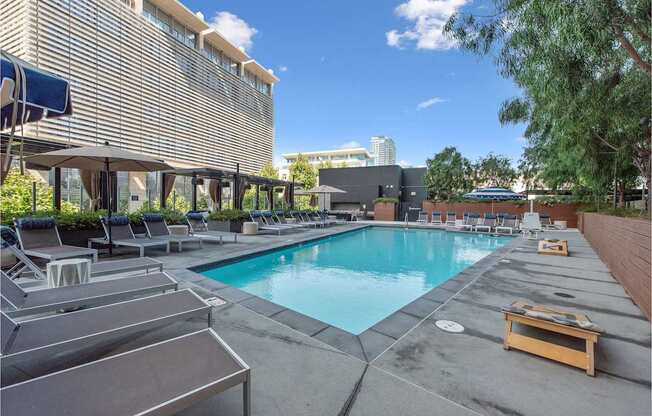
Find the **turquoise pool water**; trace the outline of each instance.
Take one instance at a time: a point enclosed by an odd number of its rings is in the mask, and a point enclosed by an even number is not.
[[[217,267],[201,273],[206,276],[304,314],[355,334],[359,334],[394,312],[510,241],[510,237],[496,237],[448,232],[437,230],[405,230],[397,228],[372,227],[277,251]]]

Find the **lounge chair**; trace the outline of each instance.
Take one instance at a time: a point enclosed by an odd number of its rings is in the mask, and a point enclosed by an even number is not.
[[[44,272],[17,246],[18,240],[16,234],[11,228],[3,226],[0,229],[0,240],[2,245],[2,249],[8,249],[17,258],[18,262],[5,273],[12,279],[24,276],[24,274],[29,274],[37,279],[42,280],[46,278]],[[149,274],[150,269],[154,269],[163,270],[163,264],[159,261],[146,257],[119,260],[114,260],[92,263],[91,268],[91,276],[98,276],[130,272],[135,271],[144,271]]]
[[[285,219],[285,215],[283,211],[277,212],[271,212],[271,211],[264,214],[264,219],[269,225],[278,226],[285,226],[289,228],[300,229],[308,227],[308,225],[302,224],[297,224],[293,223],[293,224],[288,223]]]
[[[475,232],[485,232],[490,233],[496,224],[496,215],[486,213],[483,218],[479,219],[474,228]]]
[[[433,225],[443,225],[441,212],[435,212],[437,211],[431,213],[431,219],[430,223]]]
[[[307,211],[306,214],[310,220],[317,222],[321,222],[322,224],[330,226],[331,225],[335,225],[336,221],[332,220],[327,217],[323,216],[317,211]]]
[[[480,218],[479,214],[470,213],[468,214],[464,213],[464,219],[463,224],[459,227],[463,230],[466,230],[473,231],[475,226],[477,225]]]
[[[190,234],[194,236],[199,237],[206,241],[212,241],[220,243],[218,244],[223,244],[225,238],[228,238],[237,244],[237,233],[222,231],[209,230],[208,225],[205,220],[203,214],[195,212],[190,213],[186,214],[186,220],[190,230]]]
[[[314,227],[316,228],[320,226],[324,226],[323,222],[319,221],[313,221],[308,219],[299,211],[295,211],[290,214],[296,219],[296,220],[298,224],[303,224]]]
[[[319,217],[326,221],[330,221],[332,224],[337,225],[345,224],[348,222],[345,220],[339,220],[336,218],[333,219],[329,216],[327,211],[318,211],[317,214]]]
[[[284,231],[289,229],[285,227],[275,226],[271,226],[266,223],[263,218],[261,213],[257,212],[249,212],[250,217],[252,221],[258,223],[258,230],[268,231],[272,231],[280,235]]]
[[[518,221],[517,216],[513,215],[506,214],[503,218],[501,225],[497,225],[495,228],[496,233],[501,233],[505,232],[511,234],[518,230]]]
[[[419,211],[417,220],[416,221],[417,223],[421,223],[425,224],[428,223],[428,216],[427,212],[421,211]]]
[[[0,390],[3,399],[0,410],[2,414],[27,416],[56,415],[80,416],[95,415],[168,415],[174,414],[196,403],[239,384],[243,384],[243,416],[250,416],[250,368],[211,328],[199,331],[105,358],[83,365],[9,386]]]
[[[111,224],[111,239],[113,246],[120,247],[131,247],[138,248],[140,257],[144,256],[146,248],[155,248],[157,247],[166,249],[166,253],[170,253],[170,242],[158,239],[144,238],[136,238],[127,216],[113,216],[110,218],[104,216],[100,216],[101,223],[105,234],[102,244],[108,244],[109,236],[108,224],[110,219]],[[96,239],[89,239],[89,248],[94,243],[101,242]]]
[[[175,322],[206,316],[210,324],[211,306],[189,289],[156,295],[63,314],[58,314],[17,322],[2,312],[1,320],[3,385],[11,384],[13,377],[4,374],[9,367],[35,377],[94,358],[105,354],[103,350],[133,337]]]
[[[24,253],[29,256],[42,258],[51,261],[76,257],[80,257],[91,256],[95,263],[98,257],[98,250],[67,245],[62,244],[55,220],[51,217],[37,218],[28,217],[14,220],[15,227],[21,247]]]
[[[446,221],[446,225],[449,226],[455,226],[457,218],[456,217],[456,213],[454,212],[447,212]]]
[[[535,212],[528,213],[524,213],[522,222],[520,224],[520,230],[521,228],[523,238],[533,239],[538,239],[539,233],[544,231],[539,218],[539,214]]]
[[[116,278],[75,285],[25,291],[5,273],[0,271],[0,283],[2,304],[9,308],[5,311],[8,316],[16,317],[54,311],[69,308],[87,307],[112,303],[138,296],[178,289],[178,282],[165,272]]]
[[[178,247],[178,251],[181,252],[183,243],[197,243],[201,249],[203,240],[199,237],[182,235],[172,235],[169,230],[165,221],[161,214],[143,214],[143,222],[146,228],[148,237],[155,240],[160,240],[172,243],[176,243]]]
[[[278,223],[274,218],[274,214],[270,211],[261,211],[260,214],[263,220],[268,226],[279,227],[289,230],[294,230],[304,228],[304,226],[297,224],[284,224]]]
[[[558,229],[558,227],[554,225],[553,221],[550,216],[550,215],[541,213],[539,216],[540,220],[543,229],[556,230]]]

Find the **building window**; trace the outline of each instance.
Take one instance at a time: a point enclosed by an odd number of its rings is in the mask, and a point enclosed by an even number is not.
[[[163,31],[171,35],[180,42],[190,47],[195,48],[197,47],[197,34],[187,28],[182,24],[158,8],[149,1],[145,0],[143,6],[143,14],[145,18],[157,26]]]

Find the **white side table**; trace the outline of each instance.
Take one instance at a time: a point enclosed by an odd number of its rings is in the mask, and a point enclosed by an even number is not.
[[[188,235],[188,226],[186,225],[169,225],[168,228],[170,232],[170,234],[175,235]]]
[[[75,258],[67,259],[52,261],[47,264],[47,274],[48,286],[51,288],[63,286],[74,285],[85,283],[89,281],[91,269],[91,262],[89,259]]]
[[[258,224],[255,222],[244,222],[243,225],[243,234],[246,235],[256,235],[258,232]]]

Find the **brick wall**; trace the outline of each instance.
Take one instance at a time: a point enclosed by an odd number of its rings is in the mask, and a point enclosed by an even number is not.
[[[375,203],[374,206],[374,219],[380,221],[396,221],[396,204],[392,203]]]
[[[465,212],[483,214],[492,212],[492,204],[487,202],[473,203],[445,203],[441,202],[423,201],[423,210],[427,212],[430,219],[430,214],[434,211],[438,211],[444,213],[449,212],[455,212],[460,220]],[[544,205],[540,205],[534,202],[534,212],[544,213],[549,215],[553,221],[558,220],[565,220],[569,228],[577,228],[577,204],[559,204],[550,207]],[[520,216],[524,213],[529,211],[529,203],[524,203],[518,204],[509,202],[497,202],[493,204],[493,213],[508,213]]]
[[[625,289],[647,318],[651,318],[652,311],[651,300],[652,281],[651,270],[651,221],[618,217],[593,213],[580,213],[581,221],[581,231],[603,261],[609,268],[612,274]]]

